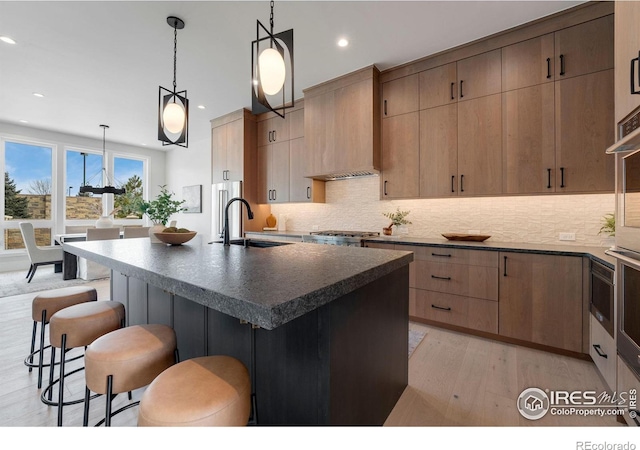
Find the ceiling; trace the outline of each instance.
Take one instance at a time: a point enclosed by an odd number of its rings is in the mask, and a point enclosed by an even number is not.
[[[257,18],[267,26],[269,21],[269,1],[258,1],[136,1],[78,1],[64,2],[0,1],[0,35],[9,36],[17,42],[14,46],[0,42],[0,121],[100,139],[103,135],[99,124],[108,124],[107,141],[167,150],[157,140],[157,118],[158,86],[172,88],[173,66],[173,31],[165,19],[171,15],[179,16],[187,25],[178,32],[177,89],[187,89],[190,102],[190,146],[209,142],[209,120],[251,104],[250,83],[251,40],[255,39]],[[302,89],[372,64],[382,70],[486,36],[582,3],[577,1],[276,1],[274,16],[275,33],[294,28],[295,50],[295,98],[302,98]],[[335,44],[340,36],[350,40],[349,47],[341,48]],[[33,96],[34,91],[43,94],[43,99]]]

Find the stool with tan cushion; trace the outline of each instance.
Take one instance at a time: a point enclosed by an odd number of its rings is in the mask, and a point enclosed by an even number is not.
[[[158,376],[148,387],[141,398],[138,419],[138,426],[243,426],[247,424],[251,410],[251,383],[247,368],[237,359],[227,356],[209,356],[186,360],[167,369]]]
[[[41,293],[35,296],[32,303],[32,313],[33,325],[31,345],[31,350],[24,362],[29,368],[29,372],[36,366],[33,362],[33,358],[37,352],[39,354],[38,369],[38,388],[42,388],[42,375],[43,367],[49,367],[43,363],[43,351],[49,347],[44,345],[45,335],[45,327],[53,315],[64,308],[74,305],[87,302],[92,302],[97,300],[97,290],[91,287],[79,286],[65,288],[52,290]],[[35,351],[35,341],[37,333],[37,324],[40,323],[40,349]]]
[[[132,391],[148,385],[164,370],[175,364],[177,357],[176,337],[173,329],[165,325],[155,324],[131,326],[114,331],[98,338],[88,347],[85,353],[85,379],[86,383],[83,425],[87,426],[89,412],[90,392],[106,394],[105,425],[110,426],[112,416],[139,403],[134,402],[112,413],[111,408],[111,401],[114,394]]]
[[[41,400],[46,404],[58,407],[58,426],[62,426],[63,412],[63,406],[80,403],[85,399],[64,402],[64,378],[83,369],[79,368],[65,375],[65,361],[66,353],[69,349],[88,346],[99,337],[123,327],[125,323],[125,309],[123,304],[115,301],[100,301],[74,305],[63,309],[55,313],[50,319],[49,332],[51,347],[51,366],[55,360],[56,347],[61,349],[60,366],[60,371],[58,380],[54,382],[53,377],[53,370],[50,370],[49,385],[42,393]],[[52,396],[53,386],[58,382],[58,402],[52,402]]]

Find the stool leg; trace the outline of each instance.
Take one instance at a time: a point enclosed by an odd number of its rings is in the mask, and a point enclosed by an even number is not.
[[[107,378],[107,387],[106,404],[105,423],[105,427],[110,427],[111,423],[111,409],[113,381],[113,375],[109,375]]]
[[[64,387],[65,360],[66,354],[66,346],[67,334],[62,334],[61,351],[60,369],[59,386],[58,412],[58,427],[62,426],[63,409]],[[54,348],[52,345],[52,353]],[[53,369],[50,371],[53,372]]]
[[[51,363],[49,373],[49,382],[48,395],[47,397],[50,402],[52,399],[54,371],[53,369],[54,365],[56,351],[54,346],[51,346]]]
[[[31,344],[29,362],[31,365],[33,362],[33,353],[35,349],[35,342],[37,331],[37,323],[34,319],[33,324],[32,337]],[[32,372],[32,368],[33,367],[29,366],[29,372]]]
[[[90,391],[88,387],[85,387],[84,409],[83,420],[83,425],[84,427],[88,426],[89,413],[90,399]]]
[[[42,315],[41,327],[40,340],[40,352],[39,356],[38,379],[38,389],[42,388],[42,383],[43,361],[43,353],[45,333],[46,317],[46,310],[43,310]]]

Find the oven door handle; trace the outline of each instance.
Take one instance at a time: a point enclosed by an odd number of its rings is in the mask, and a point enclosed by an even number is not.
[[[605,250],[605,254],[606,254],[628,264],[633,268],[640,271],[640,260],[627,256],[617,251],[613,250]]]

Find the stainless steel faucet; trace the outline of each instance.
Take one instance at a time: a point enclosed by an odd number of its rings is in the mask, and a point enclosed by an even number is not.
[[[229,218],[228,217],[229,208],[232,203],[236,201],[239,201],[245,204],[247,211],[248,219],[251,220],[253,219],[253,214],[250,207],[249,203],[244,199],[239,197],[236,197],[229,200],[226,205],[224,212],[224,216],[223,245],[226,246],[230,246]]]

